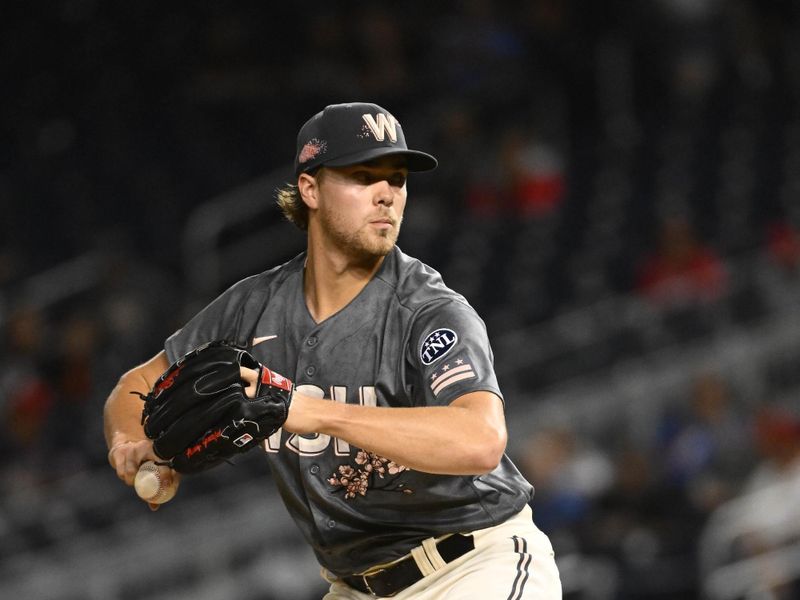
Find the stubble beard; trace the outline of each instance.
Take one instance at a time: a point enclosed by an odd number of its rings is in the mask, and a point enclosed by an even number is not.
[[[344,224],[337,220],[335,213],[321,212],[321,223],[328,237],[336,247],[342,250],[356,260],[361,261],[378,258],[385,256],[391,251],[396,244],[402,222],[402,216],[398,219],[395,226],[389,229],[383,230],[375,228],[370,225],[366,225],[354,231],[348,231]]]

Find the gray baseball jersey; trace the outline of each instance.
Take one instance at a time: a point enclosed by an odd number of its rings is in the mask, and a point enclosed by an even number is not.
[[[304,253],[276,268],[240,281],[226,291],[165,342],[168,358],[173,361],[203,342],[227,338],[251,349],[253,356],[271,369],[292,379],[300,392],[338,402],[395,407],[444,406],[465,393],[486,390],[501,396],[493,368],[493,357],[483,321],[463,297],[446,287],[437,271],[395,249],[386,258],[375,277],[348,306],[320,323],[315,323],[305,304],[303,290]],[[496,470],[482,476],[445,476],[419,472],[324,434],[301,436],[279,430],[263,444],[278,488],[287,507],[324,567],[338,575],[356,574],[370,566],[399,558],[426,538],[449,532],[464,532],[496,525],[519,512],[532,497],[533,489],[505,455]]]

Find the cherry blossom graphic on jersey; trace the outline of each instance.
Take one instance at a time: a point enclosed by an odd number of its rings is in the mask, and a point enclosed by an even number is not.
[[[354,499],[357,495],[365,496],[370,488],[382,491],[397,492],[407,494],[414,494],[413,490],[406,488],[404,483],[397,483],[393,481],[399,474],[409,469],[390,460],[379,456],[371,452],[360,450],[354,459],[357,466],[347,465],[340,465],[337,470],[328,480],[328,484],[345,491],[345,499]]]

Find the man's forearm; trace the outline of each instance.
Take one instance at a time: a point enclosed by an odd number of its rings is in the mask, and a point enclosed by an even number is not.
[[[119,381],[108,397],[104,409],[104,429],[105,437],[108,447],[111,448],[117,444],[130,440],[144,439],[145,437],[141,423],[142,408],[141,401],[133,392],[148,392],[140,389],[136,380],[125,375]]]
[[[141,425],[142,401],[136,393],[147,394],[158,378],[170,365],[163,351],[147,362],[125,373],[109,395],[104,408],[104,428],[105,438],[109,448],[124,441],[146,439]]]
[[[148,393],[158,378],[168,366],[166,354],[162,351],[149,361],[125,373],[111,392],[104,406],[104,432],[106,441],[109,448],[108,461],[119,477],[129,485],[133,484],[135,474],[144,460],[151,460],[156,458],[152,448],[152,442],[145,436],[141,422],[142,408],[142,400],[135,394],[130,392]]]
[[[336,437],[358,447],[388,458],[409,468],[429,473],[459,475],[486,473],[494,468],[502,456],[506,442],[506,431],[500,399],[491,394],[480,392],[468,395],[446,407],[393,408],[350,405],[297,395],[286,424],[288,430],[303,433],[322,433]]]

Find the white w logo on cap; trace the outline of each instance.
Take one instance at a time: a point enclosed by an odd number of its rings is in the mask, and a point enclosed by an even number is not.
[[[378,113],[376,117],[368,113],[361,116],[371,130],[377,141],[383,141],[387,133],[392,143],[397,143],[397,121],[393,116],[382,113]]]

